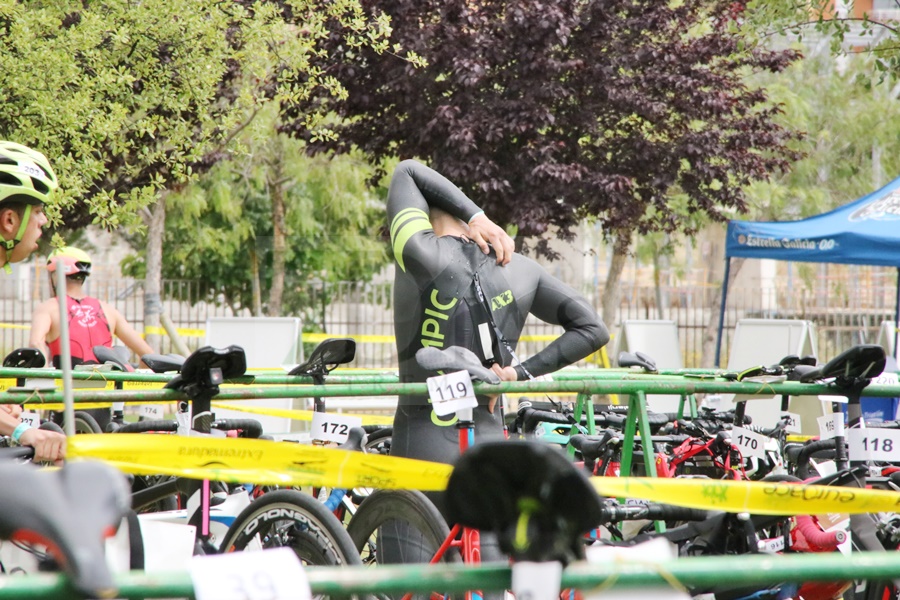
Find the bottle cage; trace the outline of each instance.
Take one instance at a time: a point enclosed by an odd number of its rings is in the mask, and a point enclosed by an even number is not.
[[[18,348],[9,353],[4,359],[2,366],[8,368],[40,368],[44,366],[46,362],[44,355],[40,350],[33,348]]]
[[[327,338],[317,345],[310,355],[307,361],[297,366],[287,374],[291,376],[311,376],[315,384],[320,385],[324,384],[324,376],[340,365],[352,362],[355,358],[356,344],[355,340],[351,338]]]

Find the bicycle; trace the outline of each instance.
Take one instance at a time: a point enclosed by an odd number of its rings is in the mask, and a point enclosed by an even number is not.
[[[389,529],[407,536],[417,536],[425,547],[422,553],[430,556],[429,562],[465,562],[470,564],[480,562],[482,555],[481,540],[478,530],[456,524],[451,528],[432,500],[418,490],[375,490],[360,505],[347,526],[347,530],[358,552],[363,555],[365,564],[385,564],[390,562],[383,547],[382,538]],[[465,348],[453,347],[443,350],[427,346],[417,352],[417,359],[426,369],[447,372],[465,370],[473,380],[496,384],[501,380],[494,372],[483,367],[475,354]],[[460,452],[465,452],[474,444],[474,422],[470,410],[457,411]],[[406,526],[412,527],[411,531],[402,531]]]
[[[105,557],[104,540],[116,531],[128,513],[128,493],[125,478],[117,471],[99,462],[87,461],[67,464],[59,469],[47,471],[12,461],[33,456],[32,448],[23,448],[0,450],[0,481],[15,481],[15,485],[0,486],[0,539],[9,540],[34,555],[45,568],[64,571],[76,593],[83,597],[106,598],[115,596],[116,588]]]
[[[198,532],[194,553],[218,553],[286,546],[291,547],[303,563],[317,565],[360,564],[361,560],[342,524],[317,500],[296,490],[276,490],[251,499],[245,486],[224,487],[175,477],[134,493],[133,504],[136,509],[168,498],[177,493],[188,496],[185,509],[140,515],[142,520],[164,520],[195,525]],[[218,393],[219,385],[224,379],[238,377],[246,371],[243,350],[235,345],[224,349],[202,347],[186,358],[178,374],[166,386],[183,392],[190,398],[180,409],[188,416],[193,430],[207,433],[219,427],[244,430],[246,435],[262,432],[257,423],[250,420],[216,421],[210,409],[211,399]],[[127,428],[139,430],[151,430],[158,425],[152,421],[135,423]],[[179,424],[169,421],[167,427],[175,430]]]

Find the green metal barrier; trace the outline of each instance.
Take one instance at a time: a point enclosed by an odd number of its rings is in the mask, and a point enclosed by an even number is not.
[[[763,384],[748,382],[660,378],[645,378],[635,379],[624,377],[619,379],[591,379],[567,381],[541,381],[505,382],[495,385],[478,383],[474,385],[475,393],[486,394],[546,393],[563,392],[589,394],[668,394],[683,395],[701,393],[732,393],[736,394],[799,395],[840,394],[839,390],[825,384],[806,384],[795,382]],[[297,385],[293,386],[248,386],[244,388],[225,388],[216,396],[216,400],[242,400],[272,398],[340,397],[415,394],[428,396],[426,383],[360,384]],[[75,391],[75,402],[126,402],[175,401],[187,398],[184,394],[171,390],[103,390],[84,389]],[[21,392],[0,392],[0,404],[18,404],[24,401],[63,402],[63,393],[26,390]],[[871,397],[900,397],[900,385],[871,385],[865,388],[865,395]]]
[[[575,563],[563,571],[562,587],[588,590],[599,588],[648,588],[671,587],[671,580],[688,587],[727,586],[761,586],[782,582],[866,580],[887,580],[900,576],[900,552],[886,553],[856,553],[848,557],[837,553],[820,554],[756,555],[682,558],[662,563],[634,562],[610,564]],[[505,565],[478,565],[447,564],[370,567],[309,567],[305,569],[313,594],[335,595],[441,591],[454,592],[476,589],[488,591],[508,589],[511,583],[511,569]],[[193,586],[188,572],[171,572],[151,574],[137,571],[116,576],[119,591],[116,597],[128,599],[153,598],[194,598]],[[78,598],[61,575],[0,576],[0,600],[73,600]]]

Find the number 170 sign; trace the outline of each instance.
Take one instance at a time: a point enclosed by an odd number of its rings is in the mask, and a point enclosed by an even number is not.
[[[439,416],[446,416],[452,414],[461,409],[477,407],[477,403],[470,375],[467,371],[462,370],[443,375],[432,377],[426,379],[429,395],[433,405],[434,412]]]

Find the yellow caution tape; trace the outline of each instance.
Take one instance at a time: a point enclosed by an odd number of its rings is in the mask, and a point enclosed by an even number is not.
[[[252,407],[223,403],[217,403],[213,402],[212,407],[268,416],[278,417],[306,421],[311,421],[315,412],[313,411],[288,409],[281,409],[265,407]],[[355,415],[341,412],[342,416],[356,417],[361,419],[364,425],[392,425],[394,417],[377,415]]]
[[[453,466],[426,461],[290,443],[282,443],[263,440],[224,438],[200,438],[171,435],[124,434],[83,434],[68,438],[67,456],[71,459],[91,458],[103,460],[123,471],[135,474],[164,474],[237,483],[255,483],[269,485],[308,485],[344,488],[367,487],[437,491],[445,488]]]
[[[11,388],[16,386],[17,379],[13,378],[0,378],[0,391],[5,391]]]
[[[22,407],[31,410],[64,411],[64,403],[40,403],[29,402]],[[108,402],[94,402],[84,403],[80,402],[74,405],[76,411],[81,410],[104,408],[108,408],[112,406],[112,403]]]
[[[12,324],[8,323],[0,323],[0,329],[14,329],[29,330],[31,325]]]
[[[176,332],[181,336],[190,337],[205,337],[206,333],[205,329],[185,328],[176,328]],[[147,326],[144,330],[145,335],[167,335],[168,333],[164,328],[155,326]]]
[[[842,487],[766,482],[686,479],[593,477],[592,483],[601,496],[635,498],[691,508],[769,515],[794,515],[832,513],[857,514],[879,512],[896,512],[900,507],[900,494],[892,491],[862,489]]]

